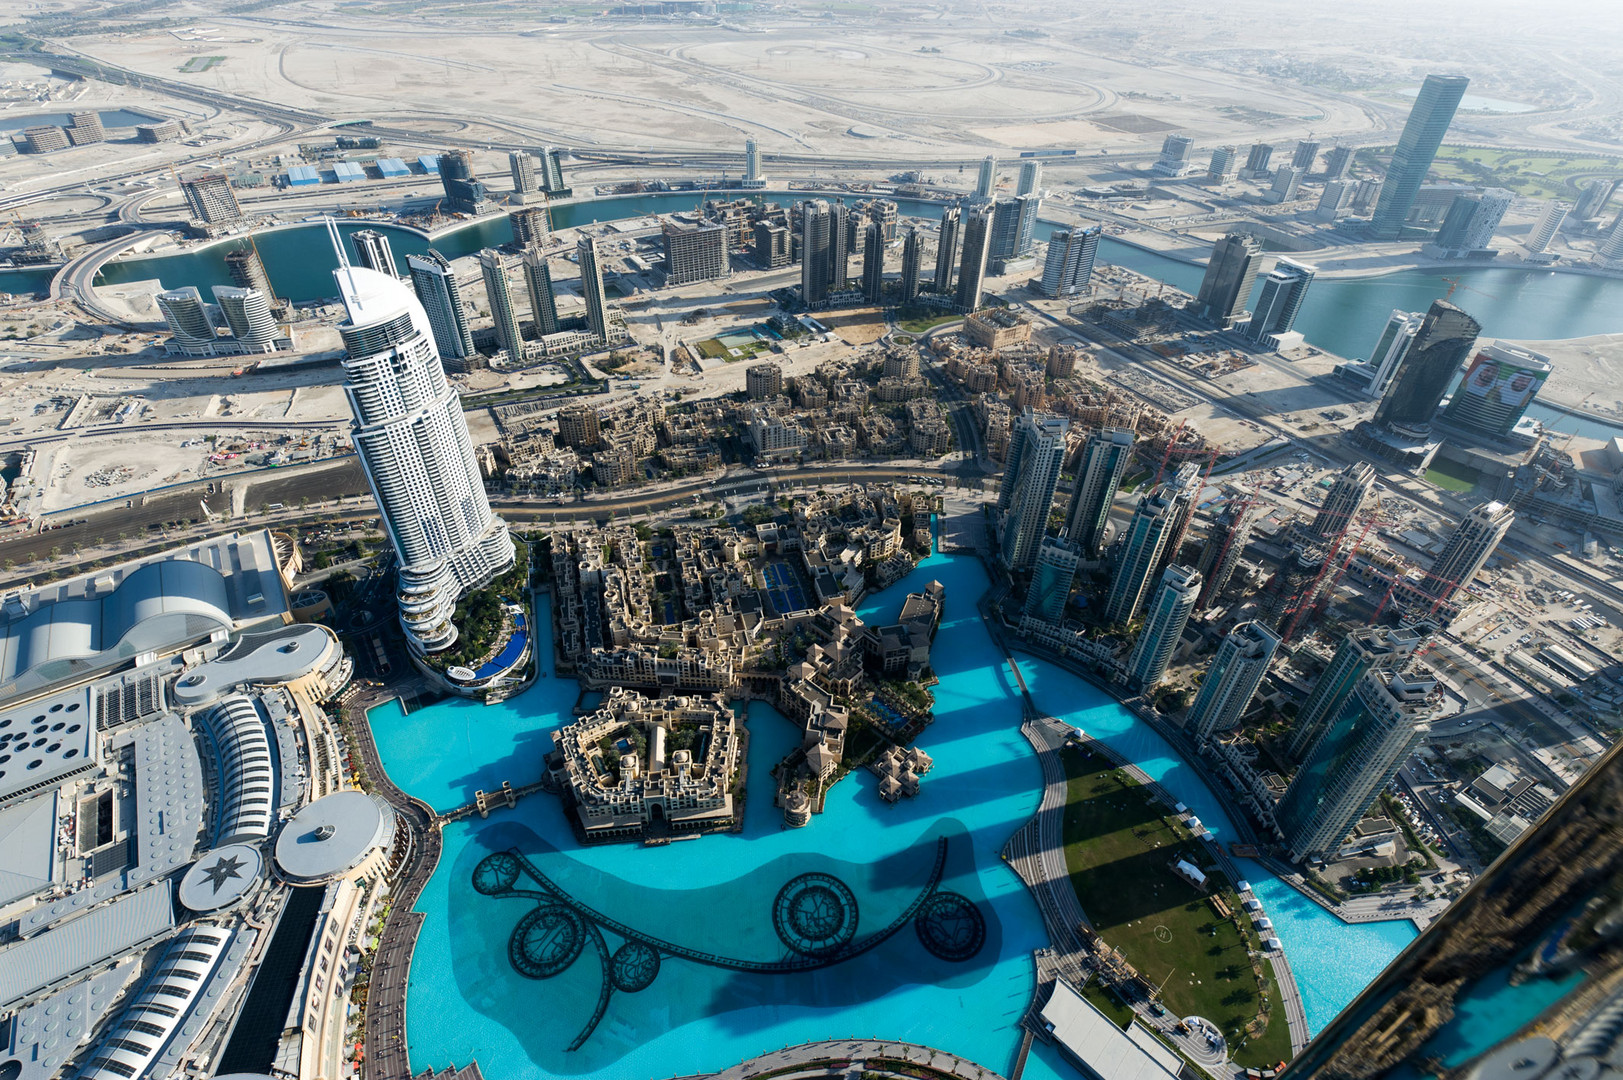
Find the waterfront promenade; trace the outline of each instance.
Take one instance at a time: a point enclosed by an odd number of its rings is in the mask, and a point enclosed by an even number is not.
[[[806,1043],[756,1057],[709,1076],[709,1080],[751,1080],[758,1077],[837,1076],[877,1074],[887,1076],[914,1075],[898,1071],[887,1063],[905,1063],[944,1076],[973,1080],[1005,1080],[1001,1075],[956,1055],[916,1044],[888,1040],[848,1039]],[[700,1080],[696,1076],[680,1080]]]
[[[399,816],[399,824],[410,831],[412,846],[392,885],[391,907],[374,954],[363,1027],[366,1056],[364,1068],[365,1080],[410,1080],[411,1072],[406,1040],[407,996],[412,954],[425,917],[413,908],[441,859],[442,847],[440,824],[432,808],[397,788],[387,775],[366,716],[367,710],[397,695],[392,692],[367,689],[346,697],[344,702],[350,751],[358,757],[368,779],[368,789],[385,799]]]

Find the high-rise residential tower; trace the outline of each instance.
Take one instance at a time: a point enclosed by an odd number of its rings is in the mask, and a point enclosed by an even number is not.
[[[1059,624],[1063,621],[1064,611],[1081,557],[1075,546],[1067,541],[1045,536],[1040,543],[1036,556],[1030,586],[1022,613],[1050,624]]]
[[[666,284],[675,286],[727,277],[730,272],[726,226],[718,222],[706,221],[696,223],[667,219],[661,223],[666,266]]]
[[[1517,425],[1554,369],[1549,357],[1506,342],[1490,342],[1476,354],[1441,417],[1449,424],[1471,432],[1501,437],[1509,434]]]
[[[996,189],[996,180],[998,165],[998,161],[995,155],[987,155],[980,164],[975,194],[979,199],[989,199],[993,197]]]
[[[1069,421],[1063,417],[1036,413],[1028,408],[1016,423],[1012,436],[997,507],[1003,516],[1000,555],[1005,566],[1013,571],[1030,568],[1046,530],[1048,517],[1064,459]]]
[[[438,355],[448,364],[455,366],[475,354],[469,321],[457,279],[449,261],[434,248],[423,255],[407,255],[407,266],[414,291],[428,319]]]
[[[1361,627],[1346,634],[1296,717],[1287,746],[1288,753],[1297,761],[1304,761],[1312,754],[1360,680],[1372,670],[1403,672],[1417,652],[1438,629],[1434,624],[1424,622],[1412,627]]]
[[[541,205],[522,208],[509,212],[509,219],[515,242],[524,247],[543,246],[550,242],[552,234],[549,208],[543,196]]]
[[[1383,396],[1425,320],[1423,314],[1394,309],[1367,361],[1371,374],[1366,394],[1377,400]]]
[[[1379,238],[1397,238],[1403,236],[1406,220],[1469,83],[1465,76],[1428,75],[1419,92],[1394,152],[1371,224],[1371,233]]]
[[[555,147],[545,147],[539,156],[541,166],[540,179],[543,192],[555,197],[566,197],[572,193],[565,183],[561,161],[562,151]]]
[[[1252,316],[1245,328],[1245,335],[1255,343],[1270,348],[1279,348],[1288,335],[1293,335],[1293,328],[1308,291],[1317,273],[1317,267],[1282,257],[1264,279]]]
[[[745,181],[756,181],[761,179],[760,158],[756,140],[748,138],[745,144]]]
[[[827,285],[830,291],[843,290],[849,277],[849,262],[853,245],[851,234],[852,218],[848,207],[843,199],[837,199],[829,208],[829,245]]]
[[[491,513],[459,398],[445,377],[425,309],[399,279],[373,271],[346,265],[336,226],[328,225],[341,264],[334,274],[348,317],[338,328],[345,345],[345,390],[353,416],[352,439],[397,559],[399,616],[409,644],[419,654],[439,652],[453,645],[459,635],[452,618],[458,601],[468,590],[483,586],[513,564],[515,551],[505,522]]]
[[[1012,254],[1016,259],[1030,255],[1035,235],[1035,226],[1042,207],[1043,198],[1040,192],[1018,194],[1014,201],[1016,209],[1016,232],[1014,248]]]
[[[1433,301],[1412,343],[1406,351],[1374,413],[1373,421],[1404,434],[1418,436],[1429,434],[1433,418],[1442,399],[1481,332],[1481,325],[1468,314],[1446,301]]]
[[[212,290],[215,300],[239,347],[245,353],[267,353],[275,351],[280,332],[268,298],[260,290],[228,286],[214,286]]]
[[[919,294],[923,251],[921,238],[917,228],[910,226],[904,236],[901,271],[901,302],[905,305],[913,303]]]
[[[1612,224],[1609,232],[1598,248],[1593,261],[1595,265],[1608,269],[1623,269],[1623,212],[1619,212]]]
[[[883,226],[879,222],[871,221],[864,228],[862,284],[865,301],[870,305],[879,306],[883,301],[884,263],[885,243]]]
[[[1264,201],[1277,204],[1291,202],[1297,198],[1301,182],[1306,171],[1292,165],[1282,165],[1275,170],[1269,190]]]
[[[1615,743],[1534,823],[1510,820],[1509,845],[1388,967],[1308,1044],[1283,1075],[1289,1080],[1349,1080],[1434,1074],[1444,1045],[1449,1074],[1483,1080],[1543,1080],[1608,1074],[1615,1059],[1623,954],[1616,948],[1617,899],[1623,892],[1623,743]],[[1516,1009],[1483,1008],[1489,1002],[1517,1002]]]
[[[286,303],[278,299],[269,279],[266,269],[252,239],[247,243],[227,251],[224,257],[227,272],[233,284],[239,288],[256,289],[265,295],[274,313],[285,310]]]
[[[1429,250],[1444,257],[1459,257],[1490,249],[1494,234],[1515,198],[1514,193],[1502,188],[1491,188],[1482,192],[1457,196],[1450,205],[1443,222]]]
[[[1056,297],[1076,295],[1088,290],[1102,235],[1102,225],[1084,229],[1077,226],[1055,231],[1050,237],[1039,289],[1047,296]]]
[[[388,237],[379,231],[367,229],[353,233],[350,238],[355,250],[358,261],[361,266],[392,276],[399,276]]]
[[[1006,199],[994,199],[990,205],[992,211],[991,239],[988,250],[988,263],[995,263],[1012,257],[1017,246],[1020,207],[1015,201]]]
[[[1205,578],[1197,604],[1197,609],[1203,611],[1211,607],[1227,587],[1249,541],[1252,528],[1263,512],[1262,506],[1255,502],[1231,507],[1219,522],[1217,530],[1211,535],[1198,560],[1197,567]]]
[[[1261,622],[1249,621],[1236,625],[1225,637],[1205,676],[1185,723],[1186,730],[1192,733],[1198,743],[1205,744],[1217,734],[1233,729],[1244,715],[1273,658],[1280,643],[1279,637]]]
[[[1293,153],[1292,166],[1306,173],[1311,172],[1318,158],[1322,144],[1319,140],[1299,140]]]
[[[1339,144],[1330,149],[1326,158],[1325,178],[1327,182],[1332,182],[1344,180],[1350,172],[1353,163],[1355,151],[1353,147]]]
[[[957,289],[955,295],[955,307],[959,312],[968,313],[977,310],[981,303],[991,237],[992,209],[990,204],[972,207],[964,223],[962,253],[959,265]]]
[[[1199,595],[1202,582],[1201,575],[1191,567],[1175,565],[1166,569],[1147,610],[1145,624],[1128,658],[1127,669],[1130,686],[1147,694],[1162,682],[1170,659],[1186,627]]]
[[[826,306],[829,289],[832,217],[826,200],[810,200],[803,204],[801,216],[802,286],[802,301],[807,309],[816,310]]]
[[[1143,496],[1113,549],[1112,572],[1103,607],[1102,618],[1106,624],[1123,626],[1137,616],[1172,535],[1178,530],[1181,512],[1180,493],[1170,484],[1162,484]]]
[[[512,296],[505,260],[501,253],[493,249],[484,249],[478,257],[490,307],[498,346],[516,361],[523,357],[523,342],[518,313]]]
[[[218,334],[213,318],[198,289],[194,286],[185,286],[178,289],[159,292],[155,296],[155,301],[171,333],[171,348],[186,356],[212,356],[218,351]]]
[[[547,255],[536,249],[528,249],[522,256],[523,269],[536,333],[538,337],[560,332],[554,287]]]
[[[453,150],[439,154],[438,162],[442,187],[445,195],[446,209],[456,212],[471,214],[481,213],[488,205],[488,191],[484,184],[475,178],[472,155],[469,151]]]
[[[1102,549],[1111,506],[1132,456],[1135,434],[1130,428],[1105,428],[1090,433],[1085,442],[1077,465],[1075,485],[1067,513],[1065,535],[1091,557],[1096,557]]]
[[[609,341],[610,331],[601,258],[596,239],[588,236],[582,236],[577,243],[577,257],[588,328],[593,335],[605,343]]]
[[[242,219],[243,213],[228,178],[222,173],[211,173],[179,181],[181,190],[192,218],[209,224],[226,224]]]
[[[1572,219],[1577,222],[1591,221],[1601,216],[1620,185],[1623,185],[1623,178],[1617,177],[1607,178],[1603,177],[1591,181],[1584,187],[1572,211]]]
[[[1170,502],[1171,510],[1166,542],[1151,571],[1151,582],[1178,559],[1183,541],[1194,512],[1197,498],[1202,488],[1201,472],[1198,463],[1190,461],[1179,466],[1172,477],[1162,485]]]
[[[1207,173],[1207,182],[1218,183],[1227,183],[1233,179],[1238,168],[1238,149],[1232,145],[1217,147],[1212,151]]]
[[[537,180],[536,159],[526,150],[514,150],[509,152],[509,164],[514,193],[522,195],[534,192],[537,188]]]
[[[1376,477],[1375,469],[1366,462],[1354,462],[1346,467],[1335,477],[1318,512],[1306,530],[1312,539],[1320,543],[1327,543],[1352,526],[1372,492]]]
[[[1362,675],[1276,808],[1276,826],[1293,861],[1334,853],[1425,737],[1438,706],[1435,681],[1407,677],[1396,672],[1375,670]]]
[[[1041,185],[1042,161],[1035,159],[1026,159],[1021,164],[1016,192],[1017,196],[1037,193]]]
[[[939,229],[935,270],[932,286],[934,292],[943,294],[951,292],[954,272],[957,260],[957,249],[962,220],[962,208],[955,204],[944,209]]]
[[[1215,243],[1193,306],[1197,314],[1227,330],[1243,319],[1255,281],[1266,260],[1260,241],[1246,234],[1230,233]]]
[[[1551,201],[1546,203],[1523,245],[1524,249],[1530,254],[1541,254],[1547,250],[1572,208],[1571,202]]]
[[[1170,177],[1181,177],[1188,172],[1193,149],[1193,139],[1187,136],[1178,134],[1169,134],[1165,138],[1158,158],[1151,170],[1159,175]]]
[[[1489,559],[1514,522],[1516,515],[1506,503],[1491,501],[1471,509],[1461,520],[1444,545],[1443,551],[1435,559],[1422,587],[1432,595],[1444,601],[1450,600],[1457,591],[1471,583]]]
[[[1269,144],[1258,143],[1252,145],[1249,149],[1246,164],[1240,175],[1244,178],[1259,178],[1267,176],[1270,171],[1271,157],[1275,148]]]

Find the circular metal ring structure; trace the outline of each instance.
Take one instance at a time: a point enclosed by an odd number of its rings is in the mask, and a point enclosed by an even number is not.
[[[933,894],[924,904],[915,918],[915,929],[922,946],[934,956],[950,962],[964,962],[975,956],[984,945],[987,931],[984,917],[976,905],[961,894],[943,891]]]
[[[532,979],[546,979],[554,977],[570,967],[579,956],[586,942],[587,930],[579,916],[564,904],[545,904],[527,913],[515,927],[509,942],[509,956],[511,964],[520,974]]]
[[[627,941],[613,955],[610,964],[610,978],[615,988],[628,993],[635,993],[645,989],[655,981],[660,969],[660,956],[653,948],[639,941]]]
[[[517,881],[520,871],[520,866],[516,858],[508,852],[497,852],[487,856],[477,864],[472,876],[473,887],[482,895],[493,896],[509,891]]]
[[[859,917],[857,901],[850,888],[838,879],[825,873],[814,872],[793,877],[778,893],[773,906],[774,928],[781,941],[794,952],[807,957],[826,957],[837,953],[855,938]]]

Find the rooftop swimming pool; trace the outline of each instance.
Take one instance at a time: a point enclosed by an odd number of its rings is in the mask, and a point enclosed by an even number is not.
[[[758,702],[749,708],[749,770],[743,832],[654,847],[578,845],[555,799],[539,794],[484,821],[473,817],[446,827],[443,860],[417,906],[426,916],[410,976],[407,1037],[413,1071],[477,1059],[487,1077],[600,1075],[641,1079],[713,1070],[788,1044],[843,1036],[901,1039],[938,1047],[1007,1074],[1019,1041],[1016,1025],[1034,990],[1031,951],[1047,943],[1036,906],[998,853],[1037,807],[1041,771],[1021,734],[1019,695],[974,607],[988,581],[973,558],[938,555],[862,607],[863,616],[892,619],[905,593],[937,578],[947,587],[947,612],[935,645],[937,717],[918,742],[936,761],[917,798],[886,805],[867,772],[842,780],[807,829],[783,829],[769,768],[795,745],[799,731],[776,711]],[[395,783],[442,810],[470,802],[476,789],[531,783],[551,742],[547,731],[568,717],[578,689],[573,681],[547,677],[516,699],[494,706],[449,701],[406,716],[393,704],[370,714],[380,750]],[[1310,1027],[1321,1028],[1414,934],[1408,923],[1344,925],[1255,866],[1246,867],[1301,981]],[[1232,831],[1217,802],[1166,744],[1102,693],[1046,663],[1021,662],[1039,705],[1111,743],[1177,792],[1220,836]],[[551,669],[551,616],[543,604],[533,628],[544,671]],[[1060,1060],[1038,1056],[1028,1066],[1041,1075],[1070,1075]]]

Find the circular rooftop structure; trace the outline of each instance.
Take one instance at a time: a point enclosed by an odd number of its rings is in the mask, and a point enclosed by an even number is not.
[[[376,849],[392,844],[395,824],[393,811],[384,803],[362,792],[350,790],[330,794],[303,808],[282,827],[275,844],[275,861],[282,872],[290,881],[312,883],[328,880],[356,868]]]
[[[203,913],[219,910],[233,905],[253,891],[259,882],[263,869],[263,857],[257,848],[248,844],[229,844],[205,853],[184,873],[177,896],[184,906],[194,912]]]
[[[242,686],[250,684],[285,684],[304,677],[332,662],[334,650],[341,650],[334,632],[321,624],[309,623],[279,628],[267,634],[245,637],[227,653],[188,670],[174,683],[171,693],[177,703],[184,706],[198,706],[215,700]]]
[[[1536,1080],[1550,1070],[1559,1060],[1561,1048],[1551,1039],[1544,1036],[1532,1036],[1502,1047],[1485,1057],[1469,1074],[1469,1080]]]

